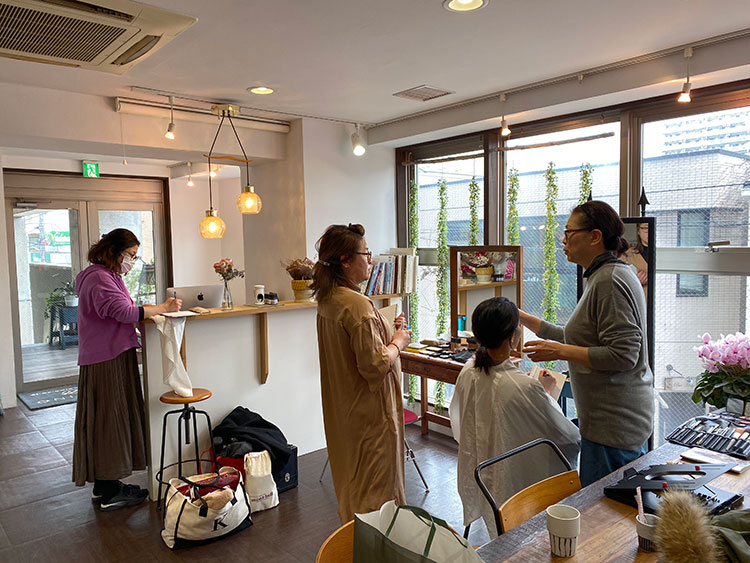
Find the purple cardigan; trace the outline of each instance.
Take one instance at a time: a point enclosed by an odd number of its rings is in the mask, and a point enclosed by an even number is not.
[[[79,349],[78,365],[84,366],[111,360],[130,348],[139,347],[134,325],[139,319],[140,311],[131,298],[120,275],[113,272],[104,266],[95,264],[80,272],[76,279],[76,291],[79,297],[78,314]]]

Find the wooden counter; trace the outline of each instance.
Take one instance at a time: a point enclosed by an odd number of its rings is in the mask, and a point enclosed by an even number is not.
[[[224,310],[220,308],[211,308],[209,314],[203,314],[184,317],[188,323],[203,320],[210,320],[251,315],[258,315],[258,343],[260,384],[266,384],[269,372],[268,353],[268,339],[267,314],[302,309],[317,308],[317,302],[281,301],[277,306],[250,306],[246,305],[236,306],[230,310]],[[184,332],[180,352],[183,363],[187,369],[185,335]],[[144,323],[153,323],[153,319],[145,319]]]
[[[420,401],[421,411],[421,420],[426,421],[421,424],[421,435],[428,435],[428,422],[433,422],[450,428],[450,417],[428,411],[428,401],[427,380],[431,379],[455,385],[458,376],[464,364],[452,360],[440,359],[428,356],[424,354],[403,351],[400,355],[402,372],[421,377]]]

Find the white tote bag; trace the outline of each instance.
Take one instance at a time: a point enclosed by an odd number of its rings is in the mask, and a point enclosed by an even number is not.
[[[394,561],[426,561],[437,563],[481,563],[481,559],[471,545],[448,526],[446,522],[432,516],[421,508],[408,506],[396,506],[394,501],[388,501],[377,511],[365,514],[355,514],[354,549],[354,563],[376,561],[383,563]]]
[[[164,541],[169,548],[177,548],[209,542],[241,530],[251,525],[250,512],[250,505],[246,495],[240,470],[230,467],[222,467],[218,473],[209,473],[190,477],[185,479],[175,478],[170,480],[165,503],[163,528],[161,534]],[[223,507],[210,508],[201,495],[209,491],[228,487],[234,494]],[[222,488],[221,483],[231,483]]]
[[[272,475],[272,465],[269,452],[265,450],[261,452],[250,452],[245,455],[244,460],[244,464],[246,480],[245,487],[249,500],[252,511],[255,512],[273,508],[279,504],[279,497],[277,487]]]

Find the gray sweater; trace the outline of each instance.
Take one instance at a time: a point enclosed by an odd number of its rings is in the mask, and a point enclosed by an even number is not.
[[[577,409],[582,437],[596,443],[620,449],[635,450],[643,445],[652,432],[654,403],[653,396],[653,375],[648,365],[646,329],[646,306],[643,288],[629,266],[621,262],[608,262],[596,268],[588,279],[582,296],[566,325],[562,327],[543,321],[537,336],[542,338],[588,348],[588,355],[592,368],[570,361],[569,366],[572,389]]]

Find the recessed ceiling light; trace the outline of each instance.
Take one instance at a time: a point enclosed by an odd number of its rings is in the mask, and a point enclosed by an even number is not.
[[[489,0],[443,0],[443,7],[448,10],[454,12],[465,12],[480,9],[486,6],[489,2]]]
[[[253,94],[263,95],[271,94],[275,91],[271,88],[266,87],[262,86],[258,86],[260,87],[255,87],[247,89]]]

